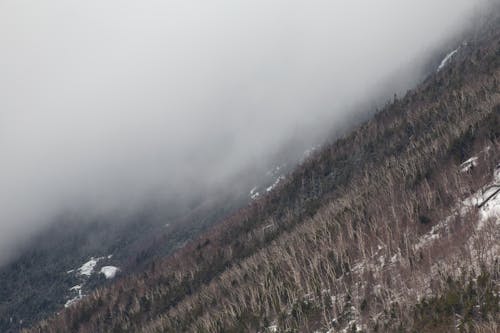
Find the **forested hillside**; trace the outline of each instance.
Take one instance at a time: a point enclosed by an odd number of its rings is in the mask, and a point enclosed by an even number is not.
[[[153,261],[144,271],[118,280],[27,331],[36,332],[333,332],[341,331],[393,332],[445,332],[449,331],[496,332],[500,329],[500,245],[500,230],[498,189],[500,184],[500,21],[497,13],[467,37],[443,66],[418,87],[390,103],[373,118],[342,138],[322,148],[286,177],[276,189],[231,216],[169,257]]]

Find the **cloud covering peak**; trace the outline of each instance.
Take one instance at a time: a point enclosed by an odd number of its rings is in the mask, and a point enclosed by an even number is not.
[[[319,129],[319,124],[340,127],[352,117],[350,113],[360,101],[368,101],[380,94],[380,84],[393,73],[403,70],[401,81],[408,86],[421,72],[425,57],[460,28],[481,2],[466,0],[382,0],[378,1],[218,0],[142,0],[51,0],[45,1],[5,0],[0,2],[0,255],[0,263],[6,259],[19,243],[51,221],[60,211],[69,209],[87,212],[110,212],[126,207],[132,209],[153,197],[196,190],[224,181],[250,163],[270,154],[289,138],[292,132]],[[387,87],[387,92],[407,88],[394,85]]]

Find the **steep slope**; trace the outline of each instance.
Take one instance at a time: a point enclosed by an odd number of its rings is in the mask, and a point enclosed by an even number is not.
[[[473,198],[493,207],[498,201],[483,202],[494,194],[483,195],[481,189],[495,184],[495,171],[500,159],[500,22],[497,15],[478,31],[433,75],[419,87],[387,106],[372,119],[348,135],[317,152],[278,185],[276,190],[259,199],[166,259],[154,261],[144,272],[123,278],[111,286],[101,289],[54,317],[31,328],[35,332],[111,332],[140,331],[149,332],[334,331],[362,329],[368,331],[449,331],[454,327],[469,330],[494,332],[498,328],[500,268],[498,263],[500,228],[497,214],[476,209]],[[474,156],[474,162],[461,163]]]
[[[29,248],[20,249],[20,255],[9,264],[0,268],[0,332],[16,332],[20,328],[42,319],[58,311],[71,300],[78,299],[80,295],[87,295],[98,286],[109,284],[111,279],[107,279],[100,271],[102,266],[115,266],[120,268],[120,275],[125,275],[141,270],[151,260],[168,254],[198,234],[229,211],[248,202],[246,190],[239,196],[230,197],[219,194],[188,209],[178,208],[169,210],[178,214],[174,216],[160,212],[152,208],[131,216],[114,220],[107,217],[100,217],[90,221],[79,217],[63,216],[47,230],[30,241]],[[88,274],[82,274],[77,269],[93,258],[105,258],[97,262],[95,268]]]
[[[297,144],[292,148],[285,149],[272,160],[267,162],[262,161],[256,166],[249,167],[244,177],[238,177],[227,186],[202,193],[198,193],[172,201],[161,202],[161,205],[153,205],[133,214],[118,214],[114,216],[83,217],[72,214],[63,214],[46,230],[32,239],[26,248],[20,248],[18,257],[8,264],[0,268],[0,332],[16,332],[45,318],[91,293],[97,287],[110,284],[114,278],[142,271],[152,260],[169,254],[235,210],[246,205],[261,194],[264,194],[282,179],[283,175],[295,164],[298,157],[302,156],[301,150],[303,146]],[[78,269],[93,258],[104,258],[97,261],[93,270],[87,274],[81,274]],[[118,275],[108,279],[100,270],[106,266],[119,268]]]

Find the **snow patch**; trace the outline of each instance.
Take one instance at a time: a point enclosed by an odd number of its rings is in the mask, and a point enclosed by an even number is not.
[[[500,164],[498,165],[497,165],[495,170],[494,173],[494,182],[498,184],[500,184]]]
[[[495,220],[495,224],[500,224],[500,183],[497,187],[492,187],[484,194],[482,199],[484,204],[479,211],[479,217],[478,230],[483,229],[487,221],[491,220],[491,219]]]
[[[249,195],[252,200],[256,200],[260,195],[261,194],[257,191],[258,189],[258,187],[256,186],[250,190]]]
[[[478,157],[474,156],[469,159],[461,164],[460,167],[460,171],[463,172],[467,172],[478,164]]]
[[[493,181],[482,188],[459,203],[451,215],[437,224],[427,233],[421,236],[418,241],[414,246],[415,250],[421,249],[440,238],[442,233],[448,230],[449,224],[455,216],[464,216],[473,209],[478,209],[479,217],[477,227],[478,231],[484,228],[486,222],[492,219],[500,226],[500,164],[494,170]],[[463,162],[460,166],[462,172],[466,172],[478,164],[478,157],[474,156]],[[489,150],[487,146],[486,152]]]
[[[76,303],[84,297],[76,296],[75,297],[69,300],[65,303],[64,307],[67,308],[71,306]]]
[[[275,181],[273,184],[266,188],[266,192],[270,192],[277,187],[277,186],[281,181],[285,179],[286,178],[282,175],[280,175]]]
[[[104,259],[104,257],[99,257],[97,258],[91,257],[91,259],[85,263],[79,268],[77,270],[80,275],[84,275],[89,276],[93,273],[95,267],[100,260]]]
[[[82,287],[82,285],[76,285],[70,288],[68,289],[71,291],[80,291]]]
[[[268,331],[271,332],[278,332],[278,326],[276,325],[272,325],[268,327]]]
[[[114,266],[105,266],[101,268],[100,273],[105,275],[105,278],[108,279],[113,279],[119,271],[119,268]]]
[[[453,214],[449,216],[445,219],[446,220],[441,221],[434,226],[433,226],[429,232],[425,234],[420,237],[418,242],[414,245],[415,250],[419,250],[425,247],[429,244],[433,242],[441,237],[440,233],[444,230],[447,230],[448,228],[449,223],[454,216]]]
[[[65,308],[67,308],[71,306],[86,296],[82,292],[83,287],[86,280],[88,278],[92,275],[97,264],[102,260],[108,260],[113,258],[112,254],[106,256],[100,257],[91,257],[90,260],[81,265],[79,268],[66,271],[67,274],[71,274],[76,273],[81,283],[68,289],[73,297],[66,301]],[[105,275],[106,279],[110,279],[114,278],[119,270],[119,268],[112,266],[105,266],[101,268],[100,273]]]
[[[437,69],[437,72],[441,71],[448,63],[457,52],[458,52],[459,48],[456,49],[445,56],[445,57],[441,62]]]
[[[69,287],[69,291],[75,292],[76,294],[75,296],[67,301],[66,302],[64,306],[66,308],[70,307],[71,306],[76,303],[84,297],[84,296],[82,293],[82,285],[76,285],[70,288]]]

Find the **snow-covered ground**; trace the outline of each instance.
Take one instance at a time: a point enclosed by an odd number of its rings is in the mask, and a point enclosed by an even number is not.
[[[275,181],[273,184],[266,188],[266,192],[270,192],[277,187],[277,186],[281,181],[285,179],[286,178],[282,175],[280,175]]]
[[[438,72],[442,70],[448,63],[457,52],[458,52],[459,48],[457,48],[445,56],[445,57],[441,62],[437,69]]]
[[[461,172],[467,172],[477,165],[478,157],[474,156],[469,159],[461,164],[460,168]]]
[[[500,164],[495,170],[492,181],[476,192],[459,203],[455,209],[453,214],[437,224],[427,233],[420,237],[419,241],[415,245],[415,249],[418,250],[430,244],[441,237],[443,233],[447,231],[450,223],[457,214],[462,216],[474,209],[478,209],[478,222],[476,229],[480,231],[488,220],[496,220],[495,223],[500,224]],[[460,169],[461,172],[469,171],[473,166],[477,166],[478,162],[478,157],[473,157],[461,164]]]
[[[255,186],[250,190],[248,195],[252,200],[256,200],[264,194],[272,191],[276,188],[278,184],[286,178],[285,176],[290,170],[290,165],[286,163],[283,163],[272,168],[267,171],[265,175],[268,181],[271,179],[272,183],[268,182],[263,184],[259,184],[262,186]],[[318,151],[321,145],[316,145],[304,151],[302,155],[297,159],[297,163],[302,163],[315,152]]]
[[[110,279],[114,278],[119,270],[119,268],[114,266],[105,266],[101,268],[100,273],[105,275],[106,279]]]
[[[75,297],[69,300],[65,303],[64,307],[67,308],[78,302],[83,297],[76,296]]]
[[[96,257],[98,258],[91,257],[91,259],[83,264],[80,268],[77,269],[77,270],[80,275],[84,275],[89,276],[93,273],[95,267],[100,260],[104,259],[104,257]]]
[[[484,193],[482,198],[483,202],[488,198],[490,199],[480,208],[479,213],[479,218],[478,229],[482,230],[485,225],[489,220],[493,220],[498,225],[500,225],[500,182],[497,187],[491,187]]]
[[[268,330],[268,332],[273,333],[278,332],[278,326],[275,324],[272,325],[267,328]]]
[[[264,189],[266,193],[268,193],[274,190],[278,185],[281,181],[285,179],[285,177],[284,175],[280,175],[273,181],[274,182]],[[255,186],[250,190],[249,194],[248,194],[251,199],[254,200],[258,199],[261,195],[262,194],[258,191],[259,187]]]
[[[68,290],[76,294],[73,298],[69,299],[65,304],[65,308],[69,307],[77,302],[81,299],[82,299],[84,295],[82,293],[82,285],[76,285],[72,287]]]
[[[282,172],[286,165],[284,163],[283,165],[277,166],[266,173],[267,178],[268,177],[273,177],[272,183],[266,187],[266,185],[262,185],[265,189],[265,193],[268,193],[275,189],[278,184],[283,180],[285,179],[285,178],[284,174],[280,174],[280,170]],[[253,200],[257,200],[261,195],[261,193],[259,190],[260,186],[254,186],[249,192],[248,196]],[[264,193],[264,189],[262,192]]]
[[[250,190],[249,195],[252,200],[256,200],[260,195],[260,193],[258,191],[258,187],[256,186],[254,187]]]
[[[436,242],[449,236],[451,225],[458,217],[463,216],[474,211],[477,212],[477,221],[474,225],[474,229],[465,242],[471,254],[470,264],[478,270],[481,264],[478,258],[482,260],[494,260],[500,256],[500,244],[494,245],[500,231],[500,163],[495,170],[491,181],[485,186],[456,205],[449,216],[437,224],[427,233],[418,238],[414,244],[414,250],[418,251],[429,247]],[[390,254],[384,244],[380,244],[377,251],[372,256],[354,263],[349,274],[351,279],[354,276],[361,277],[361,281],[364,273],[381,274],[385,271],[391,274],[399,274],[397,267],[408,265],[408,260],[402,257],[399,252]],[[428,287],[433,277],[443,273],[447,263],[438,260],[431,267],[429,272],[421,275],[412,277],[412,290],[408,290],[417,300],[433,295],[432,290]],[[336,317],[331,323],[336,327],[320,331],[325,333],[336,332],[350,332],[354,324],[357,331],[366,329],[353,307],[350,321],[340,326]],[[464,167],[476,166],[480,161],[476,156],[460,164],[460,171]],[[380,285],[375,285],[373,289],[377,297],[381,297],[384,292]],[[346,297],[341,292],[331,296],[333,305],[340,298]],[[455,259],[459,262],[463,260],[459,253]],[[361,282],[361,287],[353,290],[364,290],[364,282]],[[392,295],[393,300],[398,301],[398,293]],[[405,281],[400,277],[392,279],[394,281]],[[456,266],[451,265],[451,273]],[[356,295],[349,294],[354,300]],[[486,234],[489,240],[483,238]],[[345,304],[344,300],[340,304]],[[457,269],[458,274],[461,270]]]
[[[86,296],[83,292],[86,281],[95,273],[95,269],[99,262],[103,261],[107,261],[112,259],[113,255],[109,255],[100,257],[92,257],[78,268],[66,271],[67,274],[74,274],[74,277],[80,281],[80,284],[74,286],[69,289],[70,295],[70,299],[66,300],[65,307],[68,307],[74,304]],[[103,274],[106,279],[113,279],[120,270],[118,267],[107,265],[109,266],[104,266],[100,269],[99,274]]]

